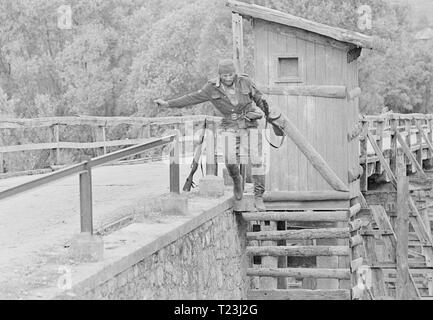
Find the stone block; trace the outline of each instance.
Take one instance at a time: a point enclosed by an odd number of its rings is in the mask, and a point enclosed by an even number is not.
[[[224,188],[225,190],[224,179],[221,177],[214,176],[210,175],[207,175],[199,181],[199,195],[205,197],[220,197],[224,195]]]
[[[188,200],[186,196],[177,194],[175,193],[170,193],[169,195],[161,196],[160,201],[161,213],[167,215],[187,215],[188,213]]]
[[[103,257],[104,245],[102,237],[89,234],[91,233],[82,233],[75,235],[71,241],[70,252],[70,256],[74,261],[79,262],[92,262],[101,261]]]

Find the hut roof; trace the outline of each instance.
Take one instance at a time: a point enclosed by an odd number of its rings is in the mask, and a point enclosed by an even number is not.
[[[319,23],[266,7],[233,0],[229,0],[226,5],[231,8],[232,12],[237,13],[245,17],[250,17],[264,20],[292,27],[305,30],[343,42],[353,44],[359,47],[373,49],[373,38],[369,36],[356,32]]]

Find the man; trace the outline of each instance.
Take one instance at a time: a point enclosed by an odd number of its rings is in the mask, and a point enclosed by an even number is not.
[[[183,96],[179,98],[167,101],[160,99],[154,101],[160,106],[172,108],[179,108],[193,105],[208,101],[212,103],[216,109],[222,113],[223,119],[221,124],[224,136],[236,141],[236,150],[240,148],[240,153],[246,154],[251,158],[252,166],[252,176],[254,184],[255,207],[260,211],[265,211],[262,196],[265,190],[265,178],[264,174],[263,161],[258,152],[259,145],[258,141],[252,141],[255,133],[258,137],[258,125],[257,120],[263,117],[261,110],[267,112],[262,95],[250,78],[246,75],[238,75],[235,70],[235,66],[232,60],[227,59],[219,62],[218,67],[219,76],[215,79],[211,80],[199,91]],[[243,191],[243,184],[237,160],[240,154],[236,151],[234,155],[226,151],[225,158],[225,164],[234,184],[234,195],[238,200],[242,199]],[[253,106],[252,102],[256,103],[257,107]],[[248,148],[248,141],[251,143]]]

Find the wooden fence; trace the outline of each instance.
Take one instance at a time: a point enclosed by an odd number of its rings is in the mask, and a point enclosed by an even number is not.
[[[4,130],[21,130],[29,128],[51,128],[51,141],[40,143],[36,143],[9,145],[0,145],[0,173],[4,173],[4,155],[8,153],[24,151],[41,150],[50,150],[54,165],[59,164],[60,155],[63,149],[95,149],[100,150],[100,154],[106,154],[109,147],[115,147],[136,145],[142,143],[152,136],[153,131],[157,132],[161,128],[179,130],[181,134],[180,143],[190,142],[194,140],[192,136],[184,137],[186,123],[195,124],[201,124],[206,117],[211,126],[220,122],[221,118],[217,117],[197,115],[192,116],[148,118],[144,117],[93,117],[89,116],[69,117],[53,117],[30,119],[0,119],[0,133]],[[60,128],[65,127],[67,128],[72,126],[90,126],[95,133],[96,141],[86,142],[60,141]],[[131,139],[107,140],[106,132],[108,128],[112,128],[121,125],[129,125],[139,129],[137,137]]]

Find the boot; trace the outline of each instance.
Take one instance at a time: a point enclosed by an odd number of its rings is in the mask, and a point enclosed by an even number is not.
[[[266,208],[263,201],[263,194],[265,190],[265,176],[263,175],[255,175],[254,177],[253,175],[254,187],[254,201],[255,207],[257,211],[262,212],[266,211]]]
[[[233,186],[233,191],[234,195],[237,200],[241,200],[243,196],[243,182],[241,174],[240,176],[240,171],[238,165],[230,164],[226,166],[228,171],[233,180],[234,188]]]
[[[234,195],[237,200],[241,200],[243,196],[243,180],[241,175],[237,175],[239,176],[232,176],[234,185],[233,190]]]

